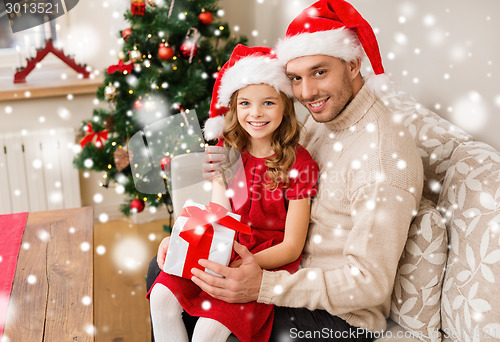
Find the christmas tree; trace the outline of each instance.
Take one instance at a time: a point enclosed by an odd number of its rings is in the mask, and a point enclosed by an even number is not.
[[[134,212],[140,212],[147,206],[156,207],[166,204],[170,209],[171,201],[168,191],[157,193],[137,191],[137,178],[141,174],[140,165],[129,163],[129,140],[156,121],[168,122],[168,118],[181,114],[187,125],[189,120],[197,119],[201,126],[208,116],[212,91],[217,73],[229,57],[232,50],[238,43],[245,43],[245,37],[237,38],[231,35],[228,25],[217,20],[225,13],[217,5],[218,0],[166,0],[162,1],[148,0],[132,0],[130,11],[125,12],[125,18],[131,25],[119,33],[123,41],[123,49],[118,55],[119,62],[106,70],[104,82],[97,90],[98,99],[109,103],[108,109],[95,109],[92,118],[82,123],[83,138],[80,143],[82,150],[74,159],[74,165],[81,170],[104,171],[104,181],[100,184],[105,187],[116,187],[127,196],[126,203],[122,204],[121,211],[128,216]],[[165,171],[163,178],[168,179],[167,173],[173,153],[163,151],[161,161],[154,161]],[[163,139],[175,136],[176,127],[170,127]],[[190,153],[189,148],[184,148],[184,153]],[[169,143],[179,145],[179,141]]]

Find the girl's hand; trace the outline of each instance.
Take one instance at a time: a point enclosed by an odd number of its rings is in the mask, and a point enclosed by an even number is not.
[[[170,235],[169,237],[164,238],[161,242],[158,249],[157,258],[157,262],[160,269],[163,270],[163,268],[165,261],[166,255],[168,248],[170,239]]]
[[[234,260],[229,266],[229,267],[234,268],[238,268],[242,263],[243,262],[242,259],[237,259],[239,260]]]
[[[209,146],[205,148],[205,153],[202,160],[203,161],[202,168],[203,176],[205,180],[210,181],[216,176],[220,174],[220,172],[216,170],[220,162],[225,161],[225,151],[224,147],[218,146]]]

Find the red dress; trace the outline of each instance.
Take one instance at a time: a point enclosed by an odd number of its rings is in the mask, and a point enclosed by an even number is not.
[[[237,240],[248,248],[253,254],[282,242],[284,237],[285,222],[289,200],[311,197],[316,194],[316,185],[318,177],[318,167],[307,151],[301,145],[296,148],[296,161],[290,171],[290,186],[286,189],[269,190],[265,188],[263,180],[267,179],[265,162],[266,158],[257,158],[245,151],[241,155],[245,171],[248,193],[248,200],[239,208],[233,211],[241,216],[241,221],[252,226],[252,234],[238,234]],[[242,304],[231,304],[214,298],[204,292],[190,280],[168,274],[162,271],[151,288],[157,283],[161,283],[170,289],[186,312],[192,316],[209,318],[214,319],[225,325],[240,341],[268,341],[271,333],[275,306],[261,303],[253,302]],[[294,273],[298,269],[300,258],[294,262],[278,269]],[[231,261],[236,258],[234,253]]]

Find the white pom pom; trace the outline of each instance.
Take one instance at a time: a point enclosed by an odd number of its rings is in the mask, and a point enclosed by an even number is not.
[[[209,118],[205,123],[203,131],[205,139],[208,140],[213,140],[222,137],[225,120],[223,115],[219,115],[219,116],[213,118]]]
[[[374,94],[378,97],[381,98],[389,94],[390,92],[395,90],[394,84],[386,74],[381,74],[379,75],[374,75],[370,76],[365,79],[365,86]]]

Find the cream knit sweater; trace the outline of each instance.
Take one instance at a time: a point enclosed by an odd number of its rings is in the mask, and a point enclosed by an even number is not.
[[[290,307],[305,307],[311,310],[322,309],[345,320],[352,325],[372,331],[384,331],[390,308],[390,300],[398,262],[406,242],[409,225],[419,206],[423,184],[423,167],[414,140],[406,129],[383,104],[380,99],[373,96],[365,85],[337,118],[328,123],[316,123],[310,116],[306,121],[300,142],[319,165],[320,173],[318,192],[312,203],[310,225],[300,270],[292,275],[284,271],[274,272],[264,271],[258,302]]]

